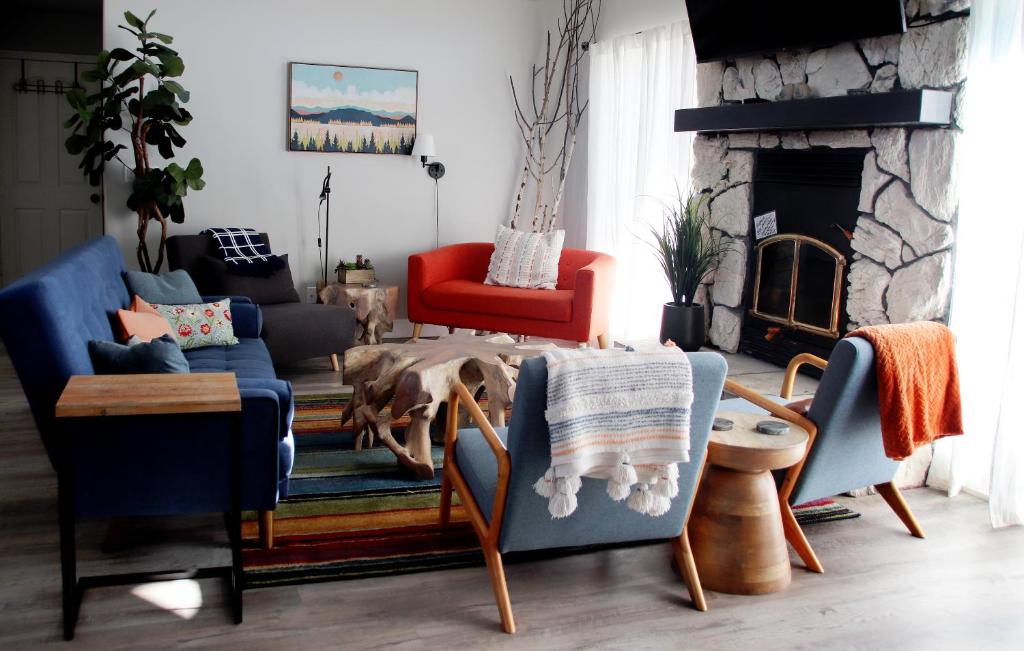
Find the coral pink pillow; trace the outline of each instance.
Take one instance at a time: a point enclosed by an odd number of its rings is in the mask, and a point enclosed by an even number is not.
[[[119,309],[117,314],[122,330],[122,337],[124,341],[134,336],[138,337],[143,342],[149,342],[165,334],[169,335],[174,338],[175,334],[169,321],[147,302],[135,295],[129,310]]]

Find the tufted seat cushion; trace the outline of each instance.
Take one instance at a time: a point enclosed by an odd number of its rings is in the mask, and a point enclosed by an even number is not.
[[[241,338],[236,346],[210,346],[183,351],[193,373],[208,372],[234,372],[239,379],[274,379],[276,375],[266,346],[260,338]]]
[[[500,316],[511,316],[528,315],[534,319],[559,322],[570,322],[572,317],[574,291],[564,289],[529,289],[491,285],[462,279],[443,281],[429,287],[422,292],[422,301],[426,305],[437,309]]]

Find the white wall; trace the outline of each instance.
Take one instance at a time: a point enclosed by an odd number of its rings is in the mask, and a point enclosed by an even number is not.
[[[419,71],[418,124],[420,132],[433,133],[447,174],[440,182],[441,243],[493,240],[495,226],[506,218],[520,155],[519,137],[511,115],[508,75],[521,79],[540,48],[541,6],[531,0],[448,0],[426,3],[415,0],[392,0],[386,3],[344,0],[240,1],[181,0],[160,5],[151,28],[171,35],[187,66],[181,83],[193,94],[187,106],[195,121],[181,130],[189,143],[180,158],[200,157],[208,187],[186,198],[186,224],[172,226],[172,233],[193,233],[212,225],[242,225],[268,231],[275,252],[288,253],[297,285],[310,285],[317,275],[316,212],[321,183],[327,164],[334,171],[330,249],[333,260],[362,253],[374,260],[381,281],[403,285],[402,308],[404,314],[407,255],[434,247],[433,184],[416,159],[404,156],[288,152],[286,146],[288,61],[415,69]],[[131,266],[135,262],[136,220],[123,204],[129,188],[121,170],[110,170],[106,180],[106,231],[119,239]],[[125,9],[141,11],[138,1],[105,0],[104,47],[128,46],[131,36],[117,28]]]
[[[629,33],[640,31],[686,19],[686,10],[684,0],[604,0],[597,36],[598,41]]]

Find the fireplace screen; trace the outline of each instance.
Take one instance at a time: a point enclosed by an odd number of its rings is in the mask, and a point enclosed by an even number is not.
[[[752,314],[763,319],[816,334],[837,338],[839,334],[839,320],[840,298],[846,259],[840,252],[822,241],[804,235],[784,234],[768,238],[757,244]]]

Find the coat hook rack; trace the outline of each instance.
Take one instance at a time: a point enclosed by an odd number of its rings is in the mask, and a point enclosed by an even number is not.
[[[53,83],[47,83],[43,78],[38,78],[30,80],[26,78],[26,74],[25,69],[26,59],[20,59],[21,76],[12,86],[14,91],[20,93],[29,93],[34,92],[38,94],[52,93],[62,95],[68,90],[72,88],[83,88],[79,82],[78,62],[70,62],[73,67],[73,80],[69,86],[65,82],[57,78]]]

